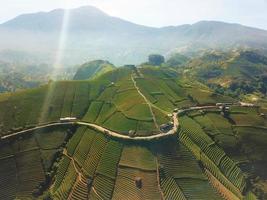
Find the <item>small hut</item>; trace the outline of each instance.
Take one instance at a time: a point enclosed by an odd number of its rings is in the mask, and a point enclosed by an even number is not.
[[[136,177],[135,180],[136,187],[140,189],[142,188],[142,178],[138,177]]]

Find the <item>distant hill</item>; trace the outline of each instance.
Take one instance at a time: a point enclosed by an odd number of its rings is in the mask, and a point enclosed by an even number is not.
[[[107,61],[99,60],[95,60],[97,61],[92,61],[84,64],[78,69],[73,79],[76,80],[82,80],[89,79],[95,77],[96,77],[106,72],[113,70],[116,67]]]
[[[266,57],[255,51],[245,51],[232,51],[228,52],[214,51],[204,53],[201,57],[194,58],[187,63],[184,72],[195,78],[209,84],[213,84],[236,91],[238,90],[238,93],[252,93],[258,91],[265,94],[267,91],[267,57]]]
[[[0,25],[0,59],[9,61],[13,59],[23,58],[24,61],[28,55],[32,60],[53,63],[55,59],[55,55],[58,48],[63,21],[65,16],[66,21],[65,34],[66,38],[65,45],[65,51],[63,55],[63,60],[65,64],[77,64],[96,59],[110,60],[112,63],[119,64],[139,63],[146,60],[146,56],[152,53],[158,53],[163,54],[175,52],[183,52],[190,53],[200,50],[209,48],[224,49],[236,47],[247,47],[258,48],[263,50],[267,50],[267,31],[235,24],[211,21],[202,21],[195,24],[157,28],[143,26],[129,22],[119,18],[110,16],[95,7],[88,6],[70,10],[67,18],[66,11],[62,9],[58,9],[48,12],[43,12],[21,15]],[[18,41],[18,34],[20,37]]]

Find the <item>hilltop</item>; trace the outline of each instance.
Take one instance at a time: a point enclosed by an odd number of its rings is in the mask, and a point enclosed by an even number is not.
[[[79,67],[79,68],[74,76],[73,80],[83,80],[88,79],[99,76],[104,73],[112,70],[116,67],[107,61],[99,60],[95,60],[97,61],[93,61],[86,63]]]

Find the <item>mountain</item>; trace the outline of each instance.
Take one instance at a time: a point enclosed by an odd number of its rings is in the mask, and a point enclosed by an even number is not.
[[[260,49],[263,51],[267,49],[267,31],[235,24],[211,21],[203,21],[190,25],[186,25],[157,28],[143,26],[129,22],[119,18],[110,16],[95,7],[89,6],[68,10],[58,9],[48,12],[43,12],[21,15],[0,25],[0,58],[5,61],[12,61],[13,57],[18,58],[16,51],[20,53],[20,57],[28,57],[37,62],[46,62],[50,64],[55,62],[55,56],[59,46],[64,49],[62,60],[64,64],[68,65],[82,63],[91,60],[99,59],[108,60],[116,64],[126,64],[143,62],[148,54],[155,53],[166,54],[176,52],[182,52],[191,53],[203,49],[209,48],[224,49],[236,47],[241,47],[245,48],[250,47]],[[64,19],[66,19],[64,28],[63,26]],[[66,38],[62,42],[61,37]],[[65,45],[59,44],[59,40]],[[61,32],[63,27],[65,32]]]

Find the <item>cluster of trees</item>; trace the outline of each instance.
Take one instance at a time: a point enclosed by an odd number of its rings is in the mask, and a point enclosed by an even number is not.
[[[165,61],[165,60],[164,56],[163,56],[159,54],[153,54],[149,55],[148,59],[148,63],[151,65],[158,66],[162,65]]]

